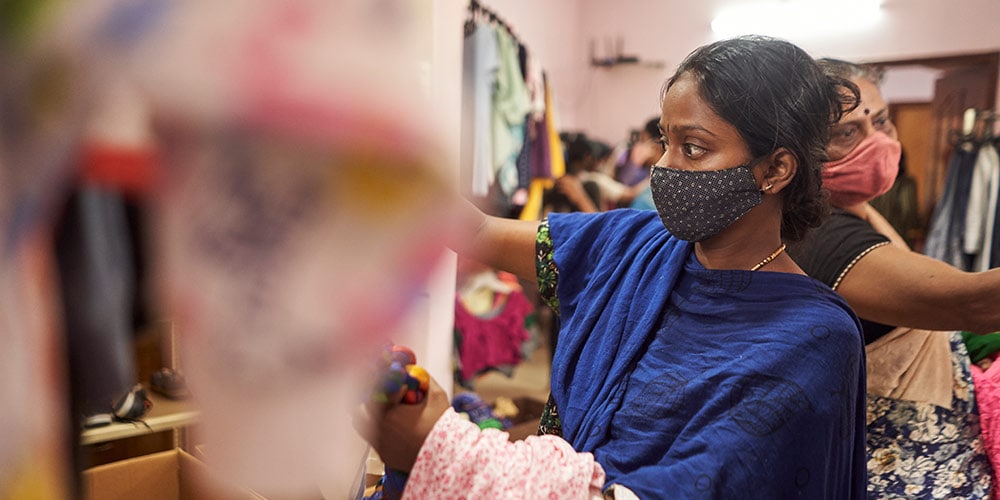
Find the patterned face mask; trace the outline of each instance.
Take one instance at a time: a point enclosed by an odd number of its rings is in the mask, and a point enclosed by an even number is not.
[[[702,241],[719,233],[762,202],[762,195],[748,163],[727,169],[710,171],[691,171],[658,166],[652,167],[650,182],[653,200],[663,224],[671,234],[685,241]]]

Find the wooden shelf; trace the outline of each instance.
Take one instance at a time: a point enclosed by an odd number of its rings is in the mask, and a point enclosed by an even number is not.
[[[150,392],[149,398],[152,402],[152,407],[148,415],[143,419],[148,427],[140,422],[131,423],[125,422],[116,422],[109,425],[83,430],[80,437],[82,445],[88,445],[106,442],[126,438],[139,436],[186,427],[197,422],[200,412],[190,400],[172,400]]]
[[[622,58],[620,59],[611,59],[601,60],[595,59],[591,61],[591,66],[599,68],[635,67],[660,69],[665,67],[665,63],[661,61],[656,61],[642,60],[631,58]]]

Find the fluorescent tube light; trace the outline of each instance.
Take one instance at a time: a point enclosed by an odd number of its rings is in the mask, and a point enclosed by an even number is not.
[[[868,29],[877,24],[881,16],[881,0],[788,0],[736,5],[723,9],[711,23],[712,31],[723,37],[728,37],[746,34],[760,34],[787,38],[800,37],[811,37],[852,32]]]

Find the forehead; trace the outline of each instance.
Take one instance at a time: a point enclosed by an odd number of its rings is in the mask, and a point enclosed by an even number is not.
[[[710,105],[702,98],[697,81],[689,72],[678,77],[664,95],[662,106],[662,115],[660,121],[661,128],[667,125],[676,125],[680,122],[722,120],[719,116],[715,114]]]
[[[867,116],[873,116],[887,108],[887,105],[877,85],[866,79],[857,77],[850,80],[859,87],[860,93],[860,99],[859,106],[850,113],[841,118],[841,122],[853,121],[864,118]]]

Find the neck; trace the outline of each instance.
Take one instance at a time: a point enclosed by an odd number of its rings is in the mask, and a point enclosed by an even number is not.
[[[769,209],[764,206],[766,200],[762,205],[755,208],[734,224],[718,235],[695,244],[694,250],[699,261],[706,269],[728,269],[749,270],[778,249],[782,243],[780,228],[781,223],[779,210]],[[803,273],[785,253],[781,253],[774,260],[763,266],[763,270]]]
[[[840,206],[836,207],[839,208],[855,215],[863,219],[867,219],[866,208],[867,202],[863,202],[857,204],[845,206]]]

